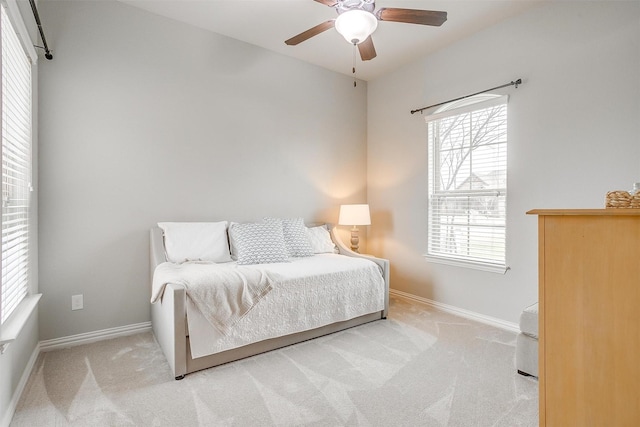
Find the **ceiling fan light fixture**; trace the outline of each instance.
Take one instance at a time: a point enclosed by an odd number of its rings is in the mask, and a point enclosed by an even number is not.
[[[335,28],[350,44],[358,44],[364,41],[376,30],[378,23],[378,19],[370,12],[358,9],[344,11],[337,18],[335,22]]]

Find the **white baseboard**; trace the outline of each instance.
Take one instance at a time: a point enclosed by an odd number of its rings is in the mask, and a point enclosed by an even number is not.
[[[151,330],[151,321],[125,326],[101,330],[59,338],[49,340],[41,341],[39,345],[40,350],[44,352],[58,349],[71,347],[123,336],[131,335]]]
[[[6,412],[0,421],[0,427],[9,427],[21,396],[32,372],[40,352],[40,347],[38,343],[35,347],[23,372],[19,382],[14,392]]]
[[[390,295],[425,304],[445,312],[476,321],[516,333],[520,333],[519,324],[492,317],[453,306],[449,305],[411,294],[396,290],[390,288]]]

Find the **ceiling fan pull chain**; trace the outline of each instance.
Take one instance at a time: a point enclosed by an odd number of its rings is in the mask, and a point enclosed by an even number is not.
[[[354,89],[357,85],[356,80],[356,66],[355,68],[356,62],[356,43],[353,43],[353,63],[352,72],[354,79]]]

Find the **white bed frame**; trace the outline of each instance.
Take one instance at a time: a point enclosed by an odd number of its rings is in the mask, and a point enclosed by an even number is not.
[[[162,301],[151,305],[152,326],[154,335],[165,355],[176,380],[182,379],[186,374],[244,358],[304,341],[380,319],[386,319],[389,302],[389,261],[353,252],[345,246],[337,234],[335,228],[330,226],[331,236],[338,249],[340,254],[370,259],[381,267],[385,284],[385,301],[383,310],[318,328],[299,332],[284,336],[260,341],[237,348],[198,358],[192,358],[190,350],[189,338],[186,333],[186,290],[182,285],[168,284],[165,289]],[[151,280],[156,266],[166,261],[163,240],[162,231],[157,226],[150,230],[150,268]]]

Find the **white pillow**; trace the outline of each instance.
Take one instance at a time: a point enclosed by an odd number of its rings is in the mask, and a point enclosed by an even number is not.
[[[231,262],[227,234],[227,221],[210,223],[200,222],[161,222],[157,224],[164,231],[164,242],[167,260],[174,263],[180,263],[188,261]]]
[[[331,238],[329,232],[325,226],[318,226],[316,227],[307,228],[307,235],[312,247],[313,253],[333,253],[336,251],[336,247]]]
[[[308,257],[314,255],[306,230],[303,218],[289,218],[285,219],[265,218],[265,221],[276,221],[281,223],[286,247],[289,257]]]
[[[288,256],[283,233],[281,221],[266,221],[262,223],[233,223],[229,229],[229,238],[234,249],[238,265],[256,264],[262,264],[284,262],[288,262]]]

